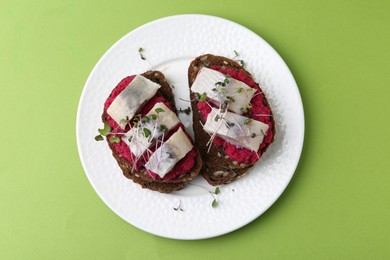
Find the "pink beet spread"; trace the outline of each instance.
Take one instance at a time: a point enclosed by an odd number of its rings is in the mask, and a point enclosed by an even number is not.
[[[174,182],[176,177],[187,172],[192,169],[195,163],[195,160],[197,153],[194,147],[189,153],[177,163],[173,169],[164,176],[164,178],[161,178],[156,174],[152,172],[148,172],[151,177],[157,180],[168,181]],[[111,93],[104,105],[104,113],[114,100],[131,82],[135,77],[135,75],[124,78],[115,88]],[[113,147],[121,156],[129,161],[133,166],[135,156],[131,152],[129,148],[126,143],[121,140],[119,143],[113,143]],[[146,115],[152,108],[156,103],[160,102],[164,102],[165,105],[172,110],[170,104],[161,96],[157,94],[145,104],[138,113],[142,114],[142,116]],[[107,120],[113,132],[117,133],[123,130],[107,113]],[[144,157],[136,162],[135,169],[140,170],[146,161]],[[170,131],[166,137],[167,140],[179,127],[184,128],[184,126],[180,123],[179,125]],[[126,132],[130,129],[128,125],[125,130]],[[190,140],[192,141],[191,137],[186,133]],[[157,148],[153,147],[152,152]],[[108,140],[110,136],[106,139]]]
[[[253,163],[257,161],[261,156],[260,150],[272,142],[274,133],[270,116],[256,116],[258,114],[270,115],[271,111],[262,101],[264,97],[263,93],[260,93],[260,89],[257,83],[253,81],[250,77],[241,71],[230,68],[223,68],[219,66],[211,66],[210,68],[218,71],[224,74],[230,74],[231,77],[235,79],[243,82],[249,86],[257,90],[254,96],[251,101],[252,107],[252,113],[254,116],[251,116],[252,119],[260,121],[269,125],[269,128],[259,149],[257,153],[248,149],[238,147],[230,143],[219,137],[216,137],[212,142],[219,148],[224,149],[225,154],[229,156],[231,160],[236,161],[240,163]],[[207,121],[207,117],[211,110],[210,106],[205,102],[198,102],[198,108],[200,111],[203,118]],[[244,116],[248,116],[247,112]]]

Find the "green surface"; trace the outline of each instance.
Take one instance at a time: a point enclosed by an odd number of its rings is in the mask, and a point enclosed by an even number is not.
[[[324,1],[322,5],[313,1],[151,1],[33,1],[0,1],[0,100],[3,108],[0,113],[2,134],[0,138],[1,147],[0,166],[0,259],[199,259],[390,259],[390,189],[389,130],[390,62],[390,1]],[[279,52],[294,73],[305,107],[306,131],[304,150],[296,174],[285,192],[275,205],[258,219],[242,229],[221,237],[198,241],[178,241],[157,237],[139,230],[119,218],[99,198],[86,178],[78,156],[75,133],[76,111],[84,83],[95,64],[108,48],[121,37],[138,26],[161,17],[184,13],[201,13],[219,16],[238,22],[259,34]]]

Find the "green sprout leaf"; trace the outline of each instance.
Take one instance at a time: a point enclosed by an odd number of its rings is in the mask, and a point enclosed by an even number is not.
[[[239,56],[239,53],[235,50],[234,49],[235,56],[232,58],[234,59]]]
[[[148,116],[145,116],[141,121],[143,122],[141,123],[145,123],[150,121],[150,120]]]
[[[103,129],[98,129],[98,132],[103,136],[107,136],[109,133],[110,135],[111,129],[110,125],[106,123],[107,124],[105,124]]]
[[[245,91],[249,92],[255,90],[253,88],[249,88]]]
[[[221,88],[219,92],[225,94],[226,94],[226,89],[225,88]]]
[[[244,123],[245,125],[249,123],[250,121],[251,123],[251,119],[250,118],[246,118],[244,121]]]
[[[160,124],[160,130],[164,132],[168,130],[167,126],[162,124],[161,126]]]
[[[215,208],[218,206],[218,202],[215,198],[212,203],[212,207]]]
[[[214,192],[217,196],[220,192],[220,191],[219,187],[216,187],[215,192]]]
[[[156,108],[155,111],[158,115],[160,112],[165,112],[165,110],[161,108]]]
[[[119,123],[122,124],[127,124],[128,122],[128,120],[126,119],[121,119]]]
[[[200,102],[201,102],[205,101],[207,97],[207,95],[205,92],[201,95],[198,94],[197,97],[199,96],[200,97],[196,99]]]
[[[235,124],[232,122],[226,122],[226,126],[228,129],[234,126]]]
[[[218,90],[215,88],[213,88],[212,91],[215,92]]]
[[[104,140],[103,136],[102,135],[99,135],[95,136],[95,138],[96,141],[100,141]]]
[[[252,104],[250,103],[249,102],[246,106],[247,109],[252,109]]]
[[[245,64],[244,60],[241,60],[239,61],[242,67],[246,66],[245,65]]]
[[[244,90],[243,89],[242,87],[238,89],[237,92],[240,93]]]
[[[231,76],[231,75],[227,73],[225,76],[227,79],[232,77]]]
[[[142,54],[142,53],[144,49],[141,47],[138,49],[138,51],[142,60],[145,60],[145,58]]]
[[[150,117],[154,120],[158,119],[157,118],[157,115],[155,114],[151,114]]]
[[[192,108],[188,107],[182,111],[187,115],[189,115],[191,113],[191,109]]]
[[[225,97],[231,101],[231,102],[235,102],[235,99],[233,97],[229,96]]]
[[[114,143],[119,143],[120,142],[120,138],[118,136],[114,135],[115,136],[110,137],[109,141],[111,144]]]
[[[140,114],[138,114],[134,116],[133,121],[139,121],[141,119],[142,115]]]
[[[146,138],[150,137],[151,135],[151,131],[149,129],[145,128],[143,128],[143,133]]]

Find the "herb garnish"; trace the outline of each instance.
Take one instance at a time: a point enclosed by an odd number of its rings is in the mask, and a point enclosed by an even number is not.
[[[143,134],[146,138],[150,137],[151,133],[151,132],[148,128],[144,127],[143,130]]]
[[[207,96],[206,92],[202,93],[204,94],[195,93],[196,100],[199,102],[202,102],[206,100]]]
[[[115,135],[109,138],[109,142],[112,144],[113,143],[119,143],[120,142],[120,138],[117,136]]]
[[[191,113],[191,109],[189,106],[185,109],[179,108],[180,109],[176,111],[179,113],[186,113],[184,114],[189,115]]]
[[[232,59],[234,60],[239,57],[239,53],[235,50],[234,51],[235,55]],[[244,60],[237,60],[239,61],[241,66],[244,67],[245,65],[245,64]]]
[[[181,210],[179,211],[184,211],[184,210],[181,206],[181,201],[180,199],[179,204],[177,207],[173,207],[173,209],[176,211]]]
[[[99,135],[95,136],[95,138],[96,141],[100,141],[104,140],[103,136],[102,135]]]
[[[98,132],[103,136],[107,136],[109,133],[110,135],[111,129],[110,125],[106,123],[103,128],[104,129],[98,129]]]
[[[216,195],[220,194],[221,192],[219,187],[216,187],[214,192],[209,190],[206,188],[202,186],[197,184],[189,183],[189,185],[191,185],[196,186],[205,190],[212,196],[213,200],[211,204],[212,207],[215,208],[219,205],[218,201],[215,196]]]
[[[163,124],[161,124],[160,127],[160,131],[164,132],[168,130],[167,126]]]
[[[229,129],[235,125],[233,122],[228,122],[228,120],[225,124],[228,129]]]
[[[138,49],[138,51],[142,60],[145,60],[145,58],[142,54],[142,53],[144,49],[141,47]]]
[[[235,56],[232,58],[233,60],[239,56],[239,53],[235,50],[234,49]]]
[[[156,108],[155,111],[157,114],[162,113],[160,112],[165,112],[165,110],[161,108]]]

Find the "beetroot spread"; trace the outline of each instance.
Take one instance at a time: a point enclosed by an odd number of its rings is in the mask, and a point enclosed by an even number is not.
[[[252,151],[248,149],[244,148],[237,147],[236,145],[230,143],[219,137],[217,137],[212,141],[217,147],[224,150],[224,153],[230,157],[230,159],[236,161],[240,163],[253,163],[258,160],[261,156],[260,150],[272,142],[274,133],[273,134],[274,129],[272,127],[271,116],[262,116],[265,115],[270,115],[271,113],[270,109],[263,102],[264,96],[259,87],[257,83],[251,78],[243,72],[232,68],[223,68],[219,66],[212,66],[209,68],[218,71],[224,74],[230,74],[231,77],[235,79],[243,82],[249,86],[257,90],[254,96],[251,101],[252,107],[251,111],[244,114],[244,116],[247,116],[251,118],[262,122],[268,124],[269,128],[259,149],[257,152]],[[210,106],[204,102],[198,102],[197,106],[204,120],[207,120],[207,117],[211,110]]]
[[[157,180],[168,181],[174,181],[175,178],[187,172],[192,169],[195,163],[195,158],[197,154],[194,147],[189,153],[177,163],[173,169],[164,176],[164,178],[161,178],[156,174],[152,172],[148,172],[151,177]],[[113,143],[112,146],[121,156],[129,161],[133,165],[136,163],[135,169],[140,170],[146,162],[145,158],[143,157],[136,162],[134,161],[135,156],[131,152],[129,148],[126,143],[121,140],[119,143]],[[124,78],[114,89],[111,94],[106,101],[104,105],[104,110],[105,112],[118,95],[128,86],[135,77],[135,75]],[[138,113],[144,116],[152,109],[155,104],[159,102],[163,102],[168,108],[172,109],[169,103],[161,96],[158,94],[152,98],[145,104]],[[107,113],[107,120],[114,133],[120,132],[123,130]],[[177,131],[179,127],[184,128],[184,127],[181,123],[173,129],[166,135],[165,139],[168,139],[173,133]],[[131,128],[127,125],[125,130],[126,132]],[[151,148],[152,151],[156,150],[159,146]],[[187,133],[186,133],[188,137],[192,140]],[[106,139],[108,140],[110,136]]]

